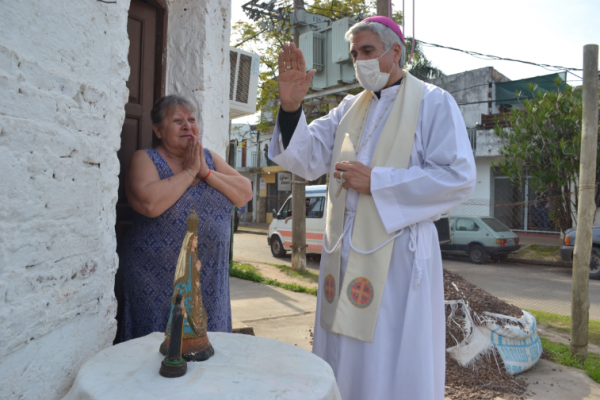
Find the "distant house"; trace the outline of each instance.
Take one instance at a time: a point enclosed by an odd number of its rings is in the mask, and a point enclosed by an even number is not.
[[[530,98],[529,85],[534,83],[539,91],[547,91],[558,90],[554,80],[566,81],[566,73],[547,75],[512,81],[491,67],[487,67],[434,79],[430,82],[449,92],[455,99],[463,116],[475,158],[477,173],[476,187],[470,200],[451,211],[451,214],[461,214],[494,216],[515,230],[528,231],[553,231],[554,227],[545,223],[547,216],[542,208],[544,200],[539,198],[529,183],[521,187],[515,186],[510,179],[493,168],[492,163],[501,159],[500,152],[501,143],[494,133],[494,128],[497,124],[505,128],[511,128],[502,115],[513,107],[519,107],[519,99]],[[520,97],[515,96],[517,91],[523,92]]]
[[[176,0],[44,1],[23,0],[3,3],[0,15],[0,78],[0,137],[2,181],[0,208],[0,322],[0,399],[52,400],[62,398],[72,384],[81,365],[99,351],[112,344],[116,330],[116,303],[113,289],[118,260],[119,241],[128,226],[131,216],[121,184],[134,151],[154,146],[150,111],[155,101],[166,94],[181,93],[195,103],[204,145],[224,156],[228,143],[230,2],[223,0]]]

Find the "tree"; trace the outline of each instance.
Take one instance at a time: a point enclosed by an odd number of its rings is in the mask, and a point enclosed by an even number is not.
[[[278,68],[278,55],[284,43],[288,43],[292,41],[289,22],[282,23],[279,29],[267,29],[261,30],[258,23],[251,23],[239,21],[232,25],[232,31],[237,43],[232,43],[232,47],[241,42],[238,47],[261,55],[261,69],[259,77],[260,84],[257,105],[257,111],[261,111],[261,116],[256,128],[263,133],[272,130],[272,115],[276,115],[278,108],[278,86],[277,82]],[[376,9],[376,1],[352,0],[316,0],[305,6],[308,12],[324,15],[334,20],[346,17],[356,17],[360,19],[373,15]],[[416,43],[412,62],[407,69],[422,80],[444,75],[439,69],[433,67],[430,62],[425,56],[420,46]],[[328,103],[314,107],[309,107],[313,118],[328,112]],[[412,39],[408,36],[406,40],[407,62],[411,51]],[[402,24],[402,13],[398,11],[393,14],[393,18],[398,24]],[[287,14],[292,12],[292,4],[290,0],[284,3]],[[363,89],[356,89],[348,93],[360,93]]]
[[[573,226],[574,214],[577,208],[577,193],[571,193],[577,190],[579,170],[582,123],[582,108],[581,89],[568,86],[557,81],[557,92],[536,92],[536,86],[529,86],[533,98],[520,102],[521,106],[512,110],[504,118],[510,123],[511,129],[495,126],[495,135],[501,139],[502,145],[500,152],[504,159],[497,163],[492,163],[505,175],[512,179],[515,183],[523,185],[527,176],[531,177],[532,187],[549,201],[551,218],[556,222],[561,232]],[[597,182],[600,176],[597,169]],[[584,188],[589,191],[596,188]],[[598,203],[598,193],[596,197]]]

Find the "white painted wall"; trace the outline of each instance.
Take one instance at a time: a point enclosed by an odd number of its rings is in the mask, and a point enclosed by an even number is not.
[[[500,157],[478,157],[475,159],[476,169],[476,185],[471,198],[464,203],[451,210],[450,215],[466,215],[489,216],[493,215],[493,212],[491,208],[493,204],[492,199],[492,190],[491,190],[493,183],[491,171],[492,171],[492,162],[500,160]]]
[[[126,84],[129,75],[127,26],[128,0],[119,0],[114,4],[76,0],[53,1],[21,0],[17,2],[3,2],[0,23],[0,167],[3,176],[0,194],[0,379],[0,399],[60,399],[69,388],[82,364],[101,349],[111,345],[116,329],[116,304],[113,293],[114,277],[118,263],[114,230],[119,168],[117,154],[128,94]],[[168,69],[167,92],[187,95],[196,102],[205,145],[223,156],[228,142],[228,111],[229,63],[227,49],[229,38],[230,0],[169,0]]]
[[[197,118],[200,125],[203,145],[212,150],[224,158],[229,141],[229,82],[230,78],[229,51],[231,0],[168,0],[169,14],[167,38],[168,42],[167,61],[167,94],[181,94],[191,99],[197,105]]]
[[[101,349],[111,344],[116,330],[116,304],[113,293],[114,275],[118,264],[114,229],[119,167],[117,156],[127,97],[126,81],[129,75],[127,25],[128,0],[120,0],[115,4],[79,0],[49,1],[22,0],[17,2],[3,2],[0,23],[0,167],[2,174],[0,197],[0,399],[58,399],[67,391],[82,363]]]

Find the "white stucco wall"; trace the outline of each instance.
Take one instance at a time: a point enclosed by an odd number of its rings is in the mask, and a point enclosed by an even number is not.
[[[224,158],[229,141],[229,47],[231,8],[231,0],[168,0],[169,12],[168,28],[167,75],[167,94],[181,93],[191,99],[197,105],[197,118],[200,125],[203,145],[212,150]]]
[[[450,213],[452,215],[464,215],[493,216],[493,211],[492,186],[494,183],[492,177],[492,162],[500,160],[500,157],[475,157],[476,171],[476,185],[471,198],[464,203],[453,209]]]
[[[126,82],[129,75],[127,25],[128,0],[118,0],[116,4],[75,0],[53,1],[21,0],[17,2],[3,2],[0,14],[0,167],[2,174],[0,193],[0,399],[58,399],[68,390],[81,364],[101,349],[111,344],[116,330],[116,304],[113,293],[114,277],[118,262],[115,250],[115,205],[117,198],[119,163],[117,157],[127,95]]]

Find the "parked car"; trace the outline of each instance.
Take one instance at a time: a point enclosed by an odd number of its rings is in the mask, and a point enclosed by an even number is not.
[[[590,261],[590,270],[589,275],[590,279],[600,279],[600,226],[593,226],[592,243],[592,251]],[[562,261],[572,262],[576,235],[576,228],[571,228],[565,231],[565,240],[564,244],[560,249],[560,253]]]
[[[462,216],[450,216],[450,226],[452,234],[452,240],[448,243],[440,246],[443,253],[452,254],[467,254],[471,262],[478,264],[484,263],[490,256],[495,261],[501,261],[506,259],[510,253],[520,249],[519,238],[515,233],[498,220],[492,217]]]

